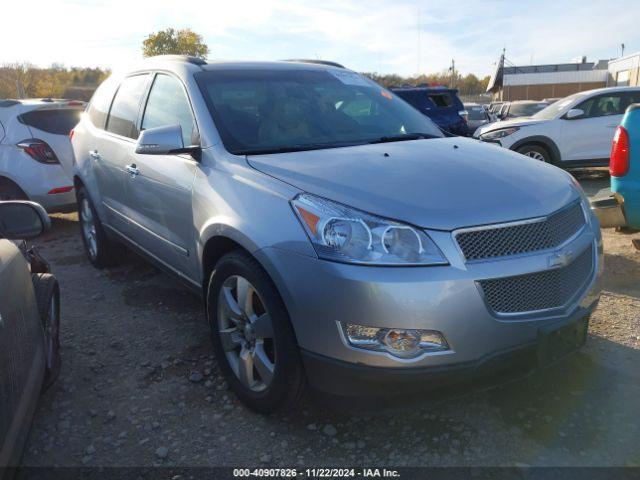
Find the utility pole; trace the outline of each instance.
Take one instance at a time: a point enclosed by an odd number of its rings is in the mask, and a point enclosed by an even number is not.
[[[453,88],[455,87],[455,61],[456,60],[452,59],[450,70],[451,70],[451,78],[450,87]]]
[[[625,45],[624,43],[621,43],[621,57],[625,56],[624,55]]]

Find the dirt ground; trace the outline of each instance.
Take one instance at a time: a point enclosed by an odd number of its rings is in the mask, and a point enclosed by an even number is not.
[[[54,216],[52,231],[37,242],[60,281],[62,292],[62,371],[58,383],[42,396],[22,463],[28,466],[232,466],[448,465],[640,465],[640,400],[640,253],[631,247],[631,239],[640,235],[604,231],[606,269],[602,301],[592,320],[590,336],[585,348],[550,369],[488,391],[473,391],[443,398],[426,395],[422,400],[379,412],[341,414],[307,399],[300,410],[273,416],[260,416],[246,410],[227,389],[214,359],[200,300],[133,254],[118,268],[96,271],[84,257],[76,215]],[[579,178],[590,195],[608,184],[606,176],[587,174]]]

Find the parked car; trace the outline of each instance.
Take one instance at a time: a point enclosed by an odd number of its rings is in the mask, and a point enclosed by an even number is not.
[[[28,248],[24,240],[34,238],[49,227],[49,219],[45,210],[36,203],[20,201],[0,201],[0,406],[0,479],[4,469],[18,466],[40,393],[55,381],[60,368],[59,341],[60,302],[58,284],[54,276],[49,273],[49,266],[34,248]]]
[[[541,161],[551,163],[564,168],[577,167],[606,166],[609,162],[609,152],[614,132],[627,106],[640,101],[640,88],[630,87],[611,87],[576,93],[550,105],[531,117],[514,119],[492,123],[476,130],[473,136],[484,141],[494,143]]]
[[[484,108],[484,106],[473,103],[464,104],[464,110],[467,112],[467,116],[466,116],[468,128],[470,132],[474,132],[479,127],[493,121],[491,115],[488,110]]]
[[[599,195],[593,200],[592,205],[600,221],[603,228],[627,226],[636,229],[640,229],[640,190],[638,186],[640,182],[640,104],[633,104],[628,107],[621,123],[617,128],[613,138],[610,159],[610,173],[611,191],[609,195]]]
[[[522,100],[524,101],[513,101],[502,104],[499,116],[500,120],[504,120],[512,118],[527,117],[531,116],[548,106],[550,102],[538,101]]]
[[[458,96],[458,90],[439,86],[433,87],[392,87],[391,90],[397,95],[423,114],[427,116],[447,134],[465,136],[469,134],[469,130],[466,121],[464,107]]]
[[[75,208],[75,197],[71,180],[72,164],[72,152],[68,134],[78,121],[84,108],[85,102],[52,99],[27,99],[23,100],[0,100],[0,200],[18,199],[31,200],[41,204],[48,212],[66,212]]]
[[[498,114],[504,102],[500,101],[495,101],[497,102],[491,102],[488,109],[490,112],[496,115]]]
[[[600,231],[582,190],[569,174],[551,166],[466,138],[446,138],[433,122],[396,96],[353,71],[329,66],[284,62],[207,62],[187,57],[148,59],[126,74],[111,77],[98,88],[74,133],[75,177],[84,245],[91,263],[100,268],[117,262],[122,243],[178,277],[203,296],[217,360],[234,393],[250,408],[266,413],[295,405],[306,385],[333,395],[397,394],[511,368],[518,358],[533,366],[537,347],[544,363],[581,345],[599,294],[597,283],[602,260]]]

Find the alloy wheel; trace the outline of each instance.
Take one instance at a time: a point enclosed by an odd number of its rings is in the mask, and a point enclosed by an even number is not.
[[[93,212],[87,198],[83,198],[81,203],[80,216],[82,230],[89,252],[92,258],[96,258],[98,250],[97,239],[97,232]]]
[[[219,337],[226,357],[232,370],[241,383],[247,388],[255,392],[260,392],[268,388],[273,380],[276,364],[274,335],[271,317],[265,305],[255,287],[245,278],[241,276],[231,276],[224,281],[218,296],[218,307],[217,318]]]
[[[546,158],[545,157],[542,153],[535,151],[526,151],[528,152],[524,152],[524,155],[532,158],[539,161],[546,162]]]

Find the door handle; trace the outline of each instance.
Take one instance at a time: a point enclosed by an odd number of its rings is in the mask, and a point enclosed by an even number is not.
[[[140,172],[135,163],[131,164],[126,166],[126,171],[130,174],[132,178],[134,178],[140,174]]]
[[[101,158],[100,155],[97,150],[91,150],[93,151],[89,151],[89,155],[92,159],[97,160],[98,160]]]
[[[609,125],[605,125],[610,128],[614,128],[618,126],[618,124],[607,124]]]

